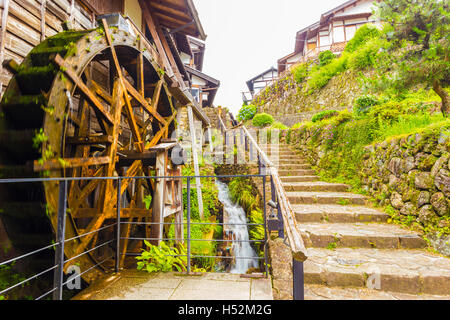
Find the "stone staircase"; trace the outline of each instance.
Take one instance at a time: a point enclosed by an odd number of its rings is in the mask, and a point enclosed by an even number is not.
[[[279,159],[278,167],[280,176],[296,216],[309,256],[304,265],[305,279],[305,299],[331,299],[335,300],[354,299],[450,299],[450,259],[430,252],[426,248],[426,242],[416,233],[391,224],[387,224],[388,215],[368,206],[366,197],[348,192],[348,185],[322,182],[315,174],[309,163],[287,145],[261,145],[271,159]]]

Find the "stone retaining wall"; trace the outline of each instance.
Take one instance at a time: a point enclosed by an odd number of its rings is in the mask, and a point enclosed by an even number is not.
[[[300,122],[304,119],[308,120],[316,113],[325,110],[340,110],[352,107],[354,99],[362,94],[358,81],[358,74],[352,71],[346,71],[332,78],[326,86],[309,94],[303,91],[303,84],[297,84],[290,74],[276,82],[259,93],[252,103],[258,106],[258,113],[264,112],[272,115],[279,121],[289,126]],[[287,118],[293,115],[298,118],[291,121]],[[281,120],[285,119],[286,123]]]
[[[440,236],[440,233],[450,235],[450,133],[447,129],[437,128],[426,132],[392,138],[383,142],[367,146],[364,151],[363,159],[359,166],[357,173],[362,183],[362,188],[382,206],[391,206],[400,215],[407,216],[422,226],[428,239],[435,249],[444,254],[450,256],[450,236]],[[311,129],[300,128],[300,129],[282,132],[281,136],[285,138],[289,134],[289,143],[293,144],[315,165],[320,169],[321,159],[331,150],[327,150],[322,139],[315,136],[315,143],[312,142],[313,136],[317,134]]]

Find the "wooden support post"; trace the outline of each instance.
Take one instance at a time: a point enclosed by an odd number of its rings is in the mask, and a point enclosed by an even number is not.
[[[40,38],[41,42],[45,40],[46,36],[45,37],[46,29],[46,8],[47,0],[43,0],[41,4],[40,12],[41,14],[41,36]]]
[[[152,223],[164,223],[164,206],[165,208],[164,198],[166,179],[162,178],[158,178],[155,183],[155,187],[152,202],[153,200],[152,217]],[[156,176],[164,176],[165,172],[166,160],[166,151],[159,151],[157,155],[155,167],[156,169]],[[163,237],[164,224],[160,224],[158,225],[152,225],[151,232],[151,238],[158,239],[164,238]],[[161,240],[151,240],[152,244],[156,245],[160,244]]]
[[[200,176],[197,148],[195,126],[192,107],[189,105],[187,108],[188,114],[189,124],[191,139],[192,150],[194,165],[194,169],[196,177],[196,185],[199,210],[199,214],[201,219],[203,219],[203,213],[204,215],[203,206],[201,186],[201,179],[197,176]]]
[[[213,150],[214,152],[212,137],[211,130],[211,126],[208,126],[207,130],[208,134],[208,137],[210,149],[211,154],[212,156]]]
[[[2,73],[3,69],[3,65],[5,53],[6,31],[8,21],[9,9],[9,5],[10,1],[8,0],[4,0],[3,3],[3,10],[2,19],[0,39],[0,74]],[[2,93],[3,89],[3,85],[0,81],[0,96]]]

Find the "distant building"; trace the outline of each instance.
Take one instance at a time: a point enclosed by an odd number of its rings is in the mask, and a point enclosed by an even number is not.
[[[278,78],[278,71],[276,68],[272,67],[271,68],[262,73],[258,75],[246,82],[249,91],[248,93],[244,92],[243,93],[243,98],[244,102],[248,102],[252,100],[254,97],[256,95],[263,89],[275,80],[279,79]],[[250,97],[251,95],[251,99],[249,99]],[[248,94],[249,92],[250,96]]]
[[[330,50],[336,54],[342,53],[348,41],[352,39],[357,29],[363,25],[369,23],[379,23],[373,16],[372,11],[375,1],[371,0],[350,0],[335,8],[321,15],[319,21],[297,32],[294,52],[278,60],[278,71],[280,74],[295,64],[301,62],[317,57],[320,52]]]

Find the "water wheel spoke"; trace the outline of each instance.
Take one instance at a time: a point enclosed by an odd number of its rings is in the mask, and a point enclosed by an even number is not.
[[[105,110],[103,106],[97,98],[96,96],[78,76],[71,66],[67,64],[65,60],[58,54],[53,58],[57,65],[59,65],[67,76],[73,81],[84,95],[96,112],[98,112],[109,124],[113,124],[113,120],[111,116],[107,110]]]
[[[172,116],[168,119],[165,126],[158,131],[158,132],[146,146],[145,148],[148,150],[149,149],[155,146],[163,137],[163,136],[167,136],[170,124],[172,123],[176,116],[177,112],[174,112]]]
[[[155,117],[159,121],[164,124],[165,124],[166,120],[157,112],[155,107],[154,106],[149,104],[146,100],[129,82],[125,80],[125,85],[128,91],[131,95],[131,96],[137,100],[147,113]]]
[[[133,137],[136,142],[139,151],[143,151],[144,149],[143,143],[137,126],[130,99],[128,95],[127,90],[125,83],[126,79],[124,78],[114,46],[111,37],[110,31],[107,23],[105,19],[102,19],[106,39],[111,52],[117,75],[118,75],[120,84],[122,88],[123,94],[125,101],[125,108],[127,113],[127,117]]]

